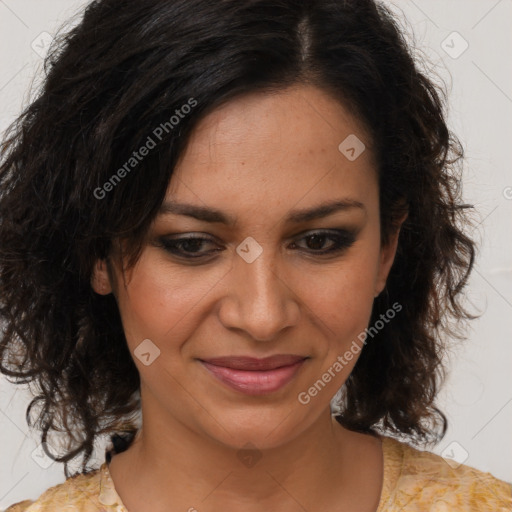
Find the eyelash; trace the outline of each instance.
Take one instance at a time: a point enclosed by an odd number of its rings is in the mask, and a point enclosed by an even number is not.
[[[298,240],[302,240],[318,236],[321,238],[330,239],[335,242],[333,246],[328,249],[321,251],[309,250],[310,253],[315,256],[329,255],[339,253],[349,248],[354,242],[356,238],[356,233],[344,230],[318,230],[310,233]],[[219,252],[219,249],[208,251],[195,256],[191,256],[189,251],[188,255],[183,255],[183,250],[179,249],[180,245],[191,241],[196,242],[214,242],[208,238],[204,237],[189,236],[172,239],[164,237],[159,238],[160,245],[168,252],[175,256],[189,260],[196,260],[204,258],[215,252]],[[297,245],[294,241],[291,245]]]

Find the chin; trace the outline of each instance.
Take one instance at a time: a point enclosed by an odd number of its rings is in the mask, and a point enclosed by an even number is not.
[[[222,414],[223,421],[213,425],[209,435],[224,445],[237,449],[243,449],[248,443],[260,450],[269,450],[287,444],[307,429],[310,423],[314,423],[314,418],[306,419],[300,411],[284,412],[282,408],[279,412],[273,414],[269,412],[256,411],[252,414],[246,412],[230,418],[229,415]]]

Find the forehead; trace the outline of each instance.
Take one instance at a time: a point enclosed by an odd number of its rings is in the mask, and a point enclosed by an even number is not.
[[[275,93],[256,93],[234,99],[203,118],[196,127],[174,171],[166,198],[225,208],[238,204],[246,209],[261,207],[263,203],[276,208],[279,204],[297,203],[303,199],[308,204],[323,202],[327,197],[355,196],[351,199],[359,200],[376,187],[376,172],[369,138],[364,127],[343,105],[321,90],[311,86],[297,86]],[[347,139],[357,152],[355,159],[350,158],[354,153],[344,153]]]

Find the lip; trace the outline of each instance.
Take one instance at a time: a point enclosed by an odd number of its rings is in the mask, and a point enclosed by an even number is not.
[[[289,355],[278,355],[262,359],[247,357],[222,357],[205,360],[200,360],[204,367],[216,378],[233,389],[249,395],[260,395],[274,392],[282,388],[292,380],[307,358],[303,356]]]
[[[305,356],[286,354],[280,354],[261,359],[247,356],[229,356],[206,359],[202,361],[210,364],[236,370],[248,370],[252,371],[257,370],[265,371],[269,370],[273,370],[280,367],[292,365],[306,358]]]

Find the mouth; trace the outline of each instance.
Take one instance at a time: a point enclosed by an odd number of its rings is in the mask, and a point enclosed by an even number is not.
[[[204,360],[199,360],[212,376],[219,380],[229,387],[245,394],[254,395],[260,395],[274,392],[282,388],[294,378],[308,357],[293,355],[277,355],[262,359],[247,357],[222,357]]]

